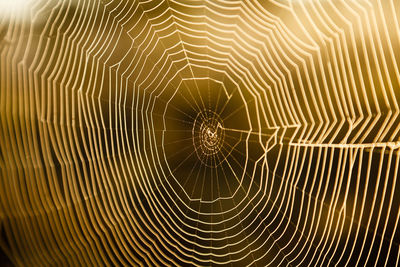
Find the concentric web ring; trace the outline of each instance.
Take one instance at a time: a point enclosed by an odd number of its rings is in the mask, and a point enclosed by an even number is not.
[[[6,12],[0,11],[0,246],[9,262],[19,266],[127,266],[140,265],[157,266],[218,265],[253,266],[398,266],[400,255],[400,184],[399,180],[400,108],[400,7],[396,1],[340,0],[273,0],[265,1],[185,0],[117,1],[51,0],[27,1],[20,5],[1,6]]]
[[[206,166],[211,167],[216,167],[222,162],[217,155],[221,150],[223,146],[224,142],[224,135],[223,122],[218,114],[211,110],[204,110],[198,114],[193,124],[192,133],[193,143],[196,153],[198,157]],[[218,157],[216,159],[212,157]]]

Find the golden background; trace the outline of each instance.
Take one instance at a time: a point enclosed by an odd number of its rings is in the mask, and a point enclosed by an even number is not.
[[[147,1],[16,0],[0,4],[0,244],[4,265],[29,266],[115,266],[147,265],[316,266],[398,266],[400,254],[399,108],[400,98],[400,2],[396,0],[313,0],[228,1],[219,0],[189,1],[183,0]]]

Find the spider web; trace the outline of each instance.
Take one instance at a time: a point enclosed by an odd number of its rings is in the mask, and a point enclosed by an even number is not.
[[[0,17],[0,120],[1,207],[0,211],[1,247],[13,264],[27,266],[58,265],[154,265],[359,266],[398,266],[400,205],[398,173],[399,159],[399,120],[400,78],[399,72],[400,10],[395,1],[328,0],[212,1],[108,1],[26,1],[23,8],[12,7]]]

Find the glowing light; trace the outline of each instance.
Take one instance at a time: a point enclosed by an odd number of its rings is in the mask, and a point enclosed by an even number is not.
[[[15,18],[20,20],[28,18],[31,5],[32,1],[28,0],[0,0],[0,18],[6,19]]]

